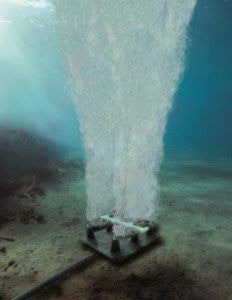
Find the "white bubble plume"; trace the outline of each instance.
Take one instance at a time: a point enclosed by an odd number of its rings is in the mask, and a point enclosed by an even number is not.
[[[162,157],[163,147],[163,139],[167,118],[179,80],[184,68],[184,55],[186,44],[187,28],[193,12],[196,0],[72,0],[55,0],[56,11],[62,25],[65,57],[67,64],[70,91],[79,116],[87,158],[86,176],[87,196],[87,219],[91,222],[113,210],[116,216],[121,220],[134,221],[142,220],[155,221],[158,197],[158,173]]]

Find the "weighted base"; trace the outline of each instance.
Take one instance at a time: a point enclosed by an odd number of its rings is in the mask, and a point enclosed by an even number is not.
[[[86,237],[86,239],[82,240],[82,243],[97,252],[104,256],[114,263],[120,263],[142,252],[151,246],[160,244],[161,242],[160,236],[155,231],[150,234],[144,233],[140,234],[135,238],[131,237],[118,239],[119,249],[118,251],[112,251],[112,245],[115,245],[115,239],[113,242],[113,233],[103,229],[94,232],[94,238],[90,238]]]

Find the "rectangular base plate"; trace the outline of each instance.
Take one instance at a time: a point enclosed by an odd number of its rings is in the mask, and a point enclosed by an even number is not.
[[[151,246],[156,244],[160,244],[160,240],[159,236],[155,233],[151,236],[144,234],[139,234],[139,241],[136,243],[131,242],[130,238],[119,238],[120,244],[120,252],[116,253],[111,252],[112,233],[107,232],[107,231],[103,229],[95,232],[95,239],[88,239],[86,236],[86,239],[82,240],[82,243],[97,252],[104,256],[114,263],[121,263],[135,255],[142,252]]]

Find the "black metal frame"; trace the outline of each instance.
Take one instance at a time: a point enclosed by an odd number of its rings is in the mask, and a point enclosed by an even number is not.
[[[107,224],[104,228],[96,231],[91,227],[87,229],[87,234],[86,239],[83,239],[82,242],[85,246],[92,248],[91,249],[107,258],[112,262],[118,264],[124,262],[130,258],[144,251],[148,248],[152,246],[157,245],[161,243],[161,239],[158,233],[157,227],[150,227],[146,233],[140,234],[136,233],[130,237],[121,238],[115,239],[112,231],[112,227]]]

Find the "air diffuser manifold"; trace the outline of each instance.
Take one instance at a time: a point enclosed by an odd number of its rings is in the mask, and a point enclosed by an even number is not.
[[[158,233],[158,226],[143,227],[135,225],[131,223],[124,222],[112,217],[108,216],[102,216],[101,220],[107,223],[99,229],[92,227],[88,227],[86,239],[82,240],[83,244],[89,247],[107,258],[114,263],[120,263],[142,252],[153,245],[157,245],[161,243],[161,239]],[[117,225],[116,224],[132,229],[133,233],[131,236],[123,238],[116,238],[113,233],[113,225]]]

